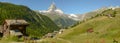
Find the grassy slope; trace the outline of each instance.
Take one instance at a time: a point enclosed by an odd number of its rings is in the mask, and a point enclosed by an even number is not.
[[[119,36],[120,29],[119,31],[120,26],[119,28],[120,24],[119,22],[120,20],[119,18],[120,16],[118,17],[112,18],[112,19],[105,17],[98,17],[94,19],[88,21],[79,25],[80,26],[75,27],[72,29],[65,32],[63,33],[66,33],[60,36],[58,37],[60,37],[67,40],[71,41],[73,43],[78,43],[83,42],[84,43],[88,41],[86,40],[90,40],[91,43],[95,40],[95,41],[99,42],[101,40],[107,40],[105,41],[110,43],[111,42],[112,43],[112,39],[116,38],[117,39],[120,41],[119,38],[120,34]],[[90,34],[86,33],[87,28],[88,29],[92,27],[92,29],[93,27],[95,32],[93,33],[88,33]],[[96,32],[99,32],[97,35]]]
[[[71,43],[113,43],[113,39],[115,39],[119,41],[120,43],[120,33],[119,35],[120,31],[120,26],[119,28],[120,24],[119,21],[120,23],[120,15],[119,11],[117,15],[116,13],[116,17],[112,18],[108,18],[107,16],[101,16],[94,18],[82,23],[75,27],[67,30],[64,32],[62,32],[64,33],[59,35],[59,33],[54,39],[53,37],[54,41],[59,42],[61,42],[59,41],[55,41],[60,39],[57,38],[59,38],[64,39],[62,40],[61,41],[65,40],[64,41],[64,43],[66,42]],[[94,32],[92,33],[87,33],[87,29],[90,29],[88,28],[93,28],[94,30]],[[47,41],[50,42],[52,41]]]

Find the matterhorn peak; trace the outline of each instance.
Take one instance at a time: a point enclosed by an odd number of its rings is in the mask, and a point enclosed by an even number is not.
[[[57,8],[54,2],[52,2],[52,3],[48,9],[49,10],[39,11],[41,13],[48,13],[57,14],[55,13],[62,15],[60,14],[64,14],[64,13],[61,9]]]
[[[57,8],[54,2],[52,2],[52,3],[48,9],[47,12],[53,12],[61,14],[63,14],[63,11],[62,10]]]
[[[54,2],[52,2],[52,3],[48,9],[48,10],[53,9],[51,10],[56,10],[57,8]]]

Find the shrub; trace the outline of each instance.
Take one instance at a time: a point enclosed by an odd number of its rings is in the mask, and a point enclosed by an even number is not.
[[[14,36],[9,36],[8,37],[4,37],[3,36],[2,41],[12,42],[13,41],[18,41],[18,37]]]

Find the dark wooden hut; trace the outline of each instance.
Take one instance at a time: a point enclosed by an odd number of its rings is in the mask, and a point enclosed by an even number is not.
[[[5,20],[2,26],[3,26],[1,33],[3,33],[3,36],[8,36],[12,35],[17,36],[26,36],[27,35],[26,32],[26,28],[29,24],[29,23],[22,19],[8,19],[6,20]]]

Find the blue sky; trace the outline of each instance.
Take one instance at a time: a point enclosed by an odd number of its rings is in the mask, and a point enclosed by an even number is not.
[[[16,4],[23,5],[27,6],[33,10],[47,10],[51,3],[54,1],[57,7],[61,9],[67,14],[72,14],[70,13],[77,14],[81,14],[95,10],[99,8],[107,6],[107,7],[110,6],[120,6],[120,0],[0,0],[0,2],[8,2]]]

